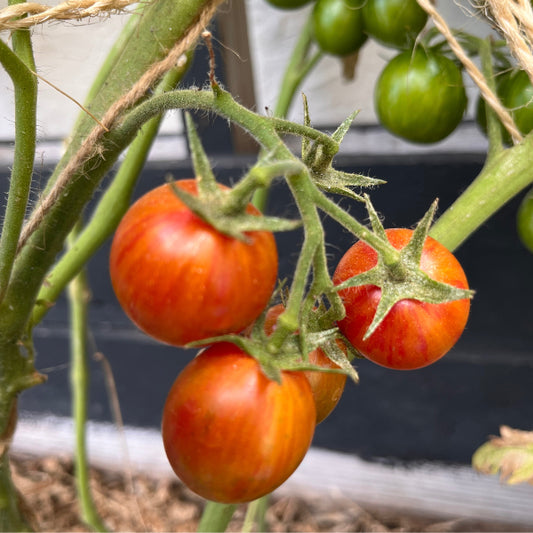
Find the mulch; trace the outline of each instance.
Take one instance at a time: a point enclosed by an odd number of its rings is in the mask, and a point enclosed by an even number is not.
[[[205,502],[190,491],[177,479],[157,479],[144,474],[130,474],[94,468],[91,472],[91,486],[95,503],[101,517],[110,531],[195,532]],[[268,532],[371,532],[414,531],[426,532],[493,531],[527,531],[507,524],[487,523],[459,518],[445,521],[429,517],[404,516],[384,510],[376,511],[365,510],[355,502],[343,498],[281,496],[272,498],[266,517]],[[80,520],[72,461],[67,458],[49,457],[41,458],[17,456],[12,459],[14,480],[28,507],[34,513],[33,524],[36,530],[55,532],[79,532],[92,531]],[[240,531],[243,523],[245,507],[237,509],[228,531]]]

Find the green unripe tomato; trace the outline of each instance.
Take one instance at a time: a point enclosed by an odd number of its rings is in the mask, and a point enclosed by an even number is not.
[[[387,64],[376,83],[374,97],[376,112],[382,125],[392,133],[411,142],[422,143],[431,143],[440,141],[453,132],[460,122],[466,109],[467,99],[460,68],[451,60],[441,54],[419,48],[399,53]]]
[[[531,189],[523,199],[517,213],[517,230],[520,240],[529,251],[533,254],[533,189]]]
[[[385,46],[402,49],[411,46],[419,32],[424,28],[428,18],[427,14],[419,5],[416,0],[367,0],[362,9],[365,32],[371,37]]]
[[[326,53],[338,56],[348,55],[356,51],[363,45],[367,38],[363,30],[362,6],[365,0],[318,0],[313,10],[312,17],[314,36],[319,47]]]
[[[268,3],[277,8],[286,10],[290,10],[299,8],[309,3],[312,0],[267,0]]]
[[[513,73],[509,80],[504,86],[504,92],[502,95],[502,103],[510,110],[516,125],[524,136],[533,129],[533,87],[527,73],[523,69]]]
[[[497,75],[496,80],[496,92],[502,103],[509,111],[519,131],[524,135],[526,135],[533,130],[533,87],[527,73],[521,70],[514,70]],[[487,132],[486,110],[483,99],[479,98],[476,118],[483,132]],[[512,140],[510,135],[505,128],[501,124],[503,142],[506,144],[512,144]]]

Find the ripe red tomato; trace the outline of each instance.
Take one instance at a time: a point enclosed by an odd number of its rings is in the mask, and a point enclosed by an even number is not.
[[[169,184],[164,184],[141,197],[127,212],[116,231],[112,244],[110,258],[110,276],[115,293],[125,312],[139,328],[159,341],[178,346],[213,336],[240,331],[257,318],[269,301],[277,279],[278,258],[274,235],[266,231],[249,232],[247,243],[220,233],[193,213],[177,197]],[[192,194],[197,192],[195,179],[175,182],[178,187]],[[251,205],[249,213],[258,213]]]
[[[460,122],[466,109],[467,99],[460,68],[451,60],[441,54],[417,47],[417,48],[400,53],[389,62],[380,75],[376,84],[374,96],[376,112],[381,123],[392,133],[411,142],[424,143],[438,142],[453,132]]]
[[[366,285],[358,287],[348,288],[340,291],[346,311],[346,317],[338,323],[340,330],[360,353],[372,361],[386,367],[396,369],[417,369],[433,363],[449,351],[459,338],[465,328],[470,308],[470,300],[466,299],[437,304],[432,304],[409,299],[397,302],[374,332],[366,341],[363,338],[373,318],[380,299],[381,289],[375,286]],[[427,237],[423,249],[420,268],[433,279],[464,289],[468,288],[466,277],[460,264],[452,253],[432,237]],[[369,270],[377,264],[377,253],[363,241],[358,241],[348,250],[339,263],[333,277],[334,284],[339,284],[356,275]],[[396,228],[386,230],[388,241],[399,251],[409,242],[413,230]]]
[[[316,423],[319,424],[331,413],[338,403],[344,390],[347,376],[341,373],[332,373],[316,371],[303,371],[310,384],[316,407]],[[331,369],[339,369],[338,365],[329,359],[321,348],[312,351],[308,355],[308,362],[313,365]],[[268,309],[264,326],[265,332],[269,335],[274,331],[276,320],[285,308],[282,304],[278,304]],[[338,341],[339,346],[345,351],[345,346]]]
[[[414,42],[417,35],[424,27],[428,18],[427,14],[418,4],[416,0],[367,0],[362,8],[365,32],[369,34],[372,38],[387,46],[391,46],[397,48],[405,48]]]
[[[225,503],[248,502],[272,492],[292,474],[304,457],[311,443],[315,426],[316,411],[309,383],[301,372],[283,371],[281,384],[266,377],[257,361],[232,343],[217,343],[199,354],[178,376],[169,393],[163,410],[162,435],[167,457],[176,474],[192,491],[209,500]]]

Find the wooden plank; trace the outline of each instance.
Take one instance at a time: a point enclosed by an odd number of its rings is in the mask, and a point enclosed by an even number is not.
[[[500,483],[497,477],[480,475],[467,466],[448,466],[430,463],[398,466],[365,461],[353,455],[312,448],[294,475],[276,492],[283,494],[328,498],[347,499],[369,509],[394,510],[407,514],[447,519],[461,518],[533,527],[533,485],[508,486]],[[155,476],[174,476],[165,456],[159,430],[126,427],[123,433],[111,424],[91,423],[89,427],[88,447],[92,465],[118,470],[128,467]],[[71,419],[58,417],[25,418],[21,416],[12,448],[14,453],[44,456],[50,454],[65,456],[72,454],[74,433]]]
[[[244,0],[231,0],[230,4],[225,4],[219,11],[217,18],[218,30],[222,47],[220,51],[224,65],[226,83],[227,88],[240,103],[250,109],[255,109],[256,105],[252,62],[248,36],[246,10]],[[259,150],[257,143],[247,134],[239,128],[232,126],[232,139],[235,153],[255,153]]]

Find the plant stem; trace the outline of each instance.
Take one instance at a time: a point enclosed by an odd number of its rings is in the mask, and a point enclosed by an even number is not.
[[[199,533],[220,532],[224,532],[226,529],[237,507],[235,504],[224,504],[208,501],[205,507],[197,530]]]
[[[257,521],[256,530],[260,532],[266,531],[265,516],[268,507],[270,495],[266,495],[249,503],[241,530],[241,533],[250,533],[253,529]]]
[[[506,203],[522,190],[533,182],[533,135],[528,135],[521,143],[496,154],[490,159],[477,177],[470,185],[435,223],[430,231],[430,235],[452,251],[458,248],[465,240]]]
[[[13,34],[13,51],[0,39],[0,61],[11,78],[14,85],[15,109],[15,137],[13,166],[12,166],[9,191],[0,240],[0,301],[4,296],[11,274],[16,254],[18,240],[24,219],[29,196],[35,155],[36,131],[37,79],[28,68],[35,69],[34,65],[29,34],[26,30],[19,30]]]
[[[96,509],[91,494],[89,469],[86,442],[86,429],[89,391],[89,370],[87,362],[87,328],[89,289],[85,270],[81,270],[70,284],[68,293],[70,306],[71,362],[71,375],[72,411],[75,429],[75,474],[77,493],[80,504],[82,520],[95,531],[107,531]],[[68,240],[71,245],[74,240],[77,230],[76,227]]]
[[[33,531],[21,515],[19,508],[18,495],[12,481],[8,453],[0,454],[0,531]]]

